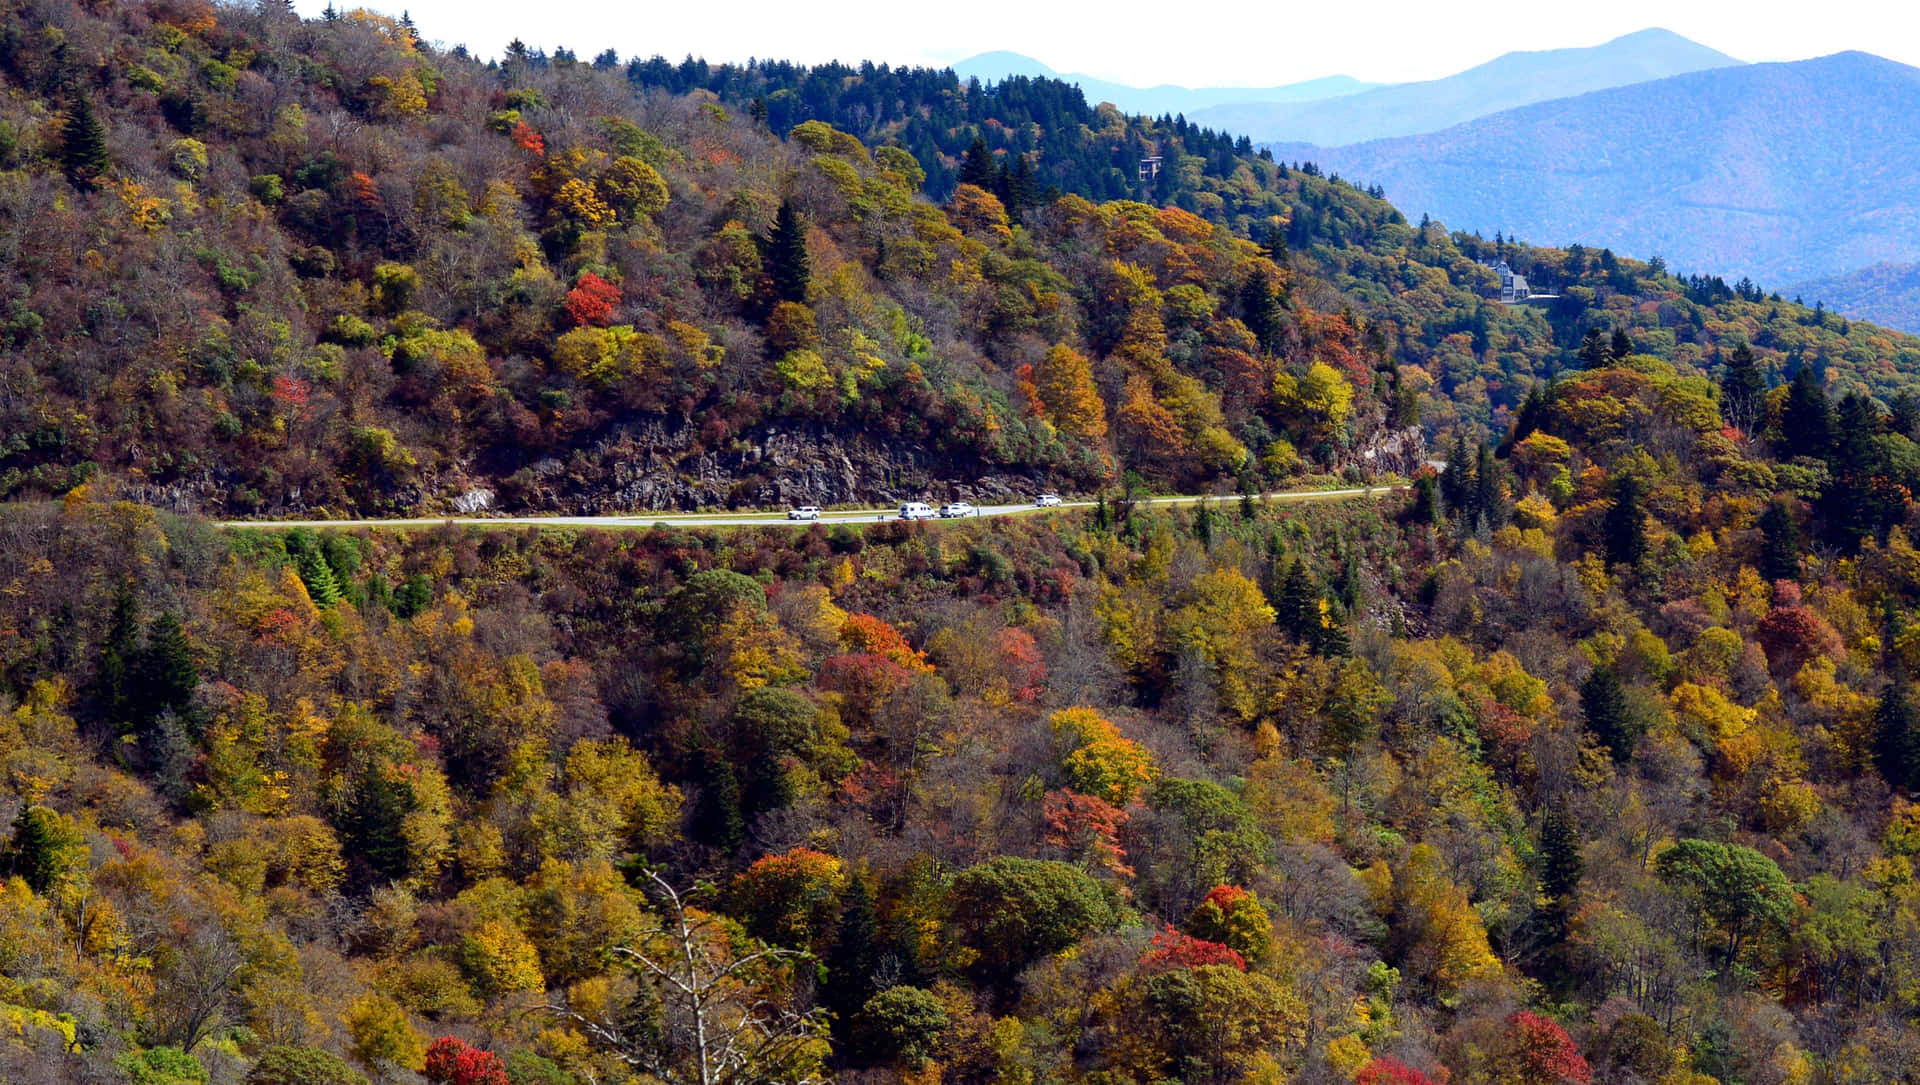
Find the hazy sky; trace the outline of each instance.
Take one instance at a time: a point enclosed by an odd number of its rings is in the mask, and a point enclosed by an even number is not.
[[[1920,5],[1910,0],[1829,0],[1816,4],[1758,0],[1607,0],[1599,4],[1436,0],[1223,0],[1201,5],[985,0],[941,4],[893,0],[740,0],[619,3],[553,0],[530,4],[472,0],[387,0],[365,5],[335,0],[340,7],[368,6],[394,14],[406,7],[425,38],[493,57],[515,36],[538,48],[568,47],[585,59],[611,46],[623,57],[696,54],[717,61],[769,56],[811,63],[833,59],[936,65],[997,48],[1028,54],[1061,71],[1076,71],[1138,85],[1275,85],[1338,73],[1375,81],[1401,81],[1444,76],[1513,50],[1593,45],[1635,30],[1659,25],[1744,60],[1788,60],[1858,48],[1920,67]],[[318,14],[327,0],[295,0],[303,14]]]

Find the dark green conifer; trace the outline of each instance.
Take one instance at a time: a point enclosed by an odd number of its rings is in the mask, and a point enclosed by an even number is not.
[[[791,200],[783,200],[777,213],[774,226],[766,242],[766,267],[773,286],[775,300],[804,303],[810,278],[810,260],[806,244],[806,230]]]
[[[737,774],[724,753],[708,746],[697,753],[695,767],[701,786],[691,825],[694,837],[728,855],[737,851],[745,836],[741,791]]]
[[[1637,475],[1627,473],[1616,480],[1613,489],[1613,502],[1606,514],[1603,525],[1607,559],[1610,564],[1636,565],[1646,553],[1644,487]]]
[[[1875,739],[1873,752],[1876,765],[1889,785],[1909,793],[1920,790],[1920,713],[1915,710],[1911,687],[1904,675],[1896,673],[1894,680],[1883,695],[1875,714]]]
[[[1580,687],[1581,708],[1586,727],[1616,762],[1626,760],[1631,754],[1638,739],[1640,728],[1631,711],[1623,685],[1616,669],[1610,665],[1595,666]]]
[[[107,144],[107,130],[87,94],[75,92],[61,129],[61,161],[69,181],[78,186],[91,186],[107,173],[111,165]]]
[[[1812,366],[1801,366],[1790,381],[1780,420],[1781,438],[1788,455],[1826,458],[1831,454],[1833,442],[1833,415],[1831,401],[1818,380]]]
[[[1798,528],[1794,515],[1785,498],[1780,498],[1770,503],[1760,518],[1759,524],[1762,534],[1762,545],[1758,570],[1767,581],[1798,580],[1800,572],[1800,544]]]
[[[1766,379],[1760,370],[1750,346],[1743,342],[1735,347],[1726,365],[1721,379],[1722,413],[1727,422],[1747,434],[1755,433],[1765,409]]]
[[[976,136],[969,147],[962,164],[958,183],[971,185],[992,191],[997,174],[994,159],[983,138]]]

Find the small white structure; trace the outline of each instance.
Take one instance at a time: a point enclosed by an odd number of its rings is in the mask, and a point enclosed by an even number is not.
[[[1156,179],[1161,168],[1162,162],[1162,156],[1154,155],[1140,159],[1138,170],[1139,181],[1147,181]]]

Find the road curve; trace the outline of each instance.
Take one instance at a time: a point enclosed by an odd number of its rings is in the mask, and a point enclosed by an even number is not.
[[[823,511],[818,521],[790,521],[781,513],[753,513],[629,514],[598,516],[427,517],[353,520],[235,520],[213,522],[217,528],[285,530],[294,528],[335,529],[364,527],[386,529],[430,528],[448,525],[502,527],[647,529],[657,526],[689,528],[825,524],[868,524],[900,520],[897,508]],[[1261,495],[1262,500],[1288,502],[1384,496],[1407,488],[1401,484],[1361,488],[1271,493]],[[1030,503],[980,506],[975,517],[993,517],[1094,507],[1093,501],[1073,501],[1045,509]],[[1210,500],[1226,505],[1236,501],[1236,496],[1198,495],[1139,499],[1138,504],[1158,506],[1190,505]]]

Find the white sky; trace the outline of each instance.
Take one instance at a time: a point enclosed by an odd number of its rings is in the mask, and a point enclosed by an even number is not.
[[[491,0],[334,0],[341,9],[365,5],[394,15],[407,8],[424,38],[493,57],[515,36],[538,48],[569,47],[584,60],[611,46],[623,57],[660,54],[676,60],[689,53],[715,61],[776,58],[812,63],[833,60],[938,65],[997,48],[1023,53],[1056,68],[1138,85],[1267,86],[1341,73],[1380,83],[1435,78],[1473,66],[1508,51],[1594,45],[1632,31],[1658,25],[1746,61],[1794,60],[1856,48],[1920,67],[1920,5],[1910,0],[1826,0],[1816,5],[1778,0],[1610,0],[1600,4],[1438,0],[1222,0],[1191,8],[1160,2],[1061,3],[1056,0],[967,0],[962,4],[885,0],[725,0],[616,3],[564,0],[512,4]],[[327,0],[295,0],[302,14],[318,15]]]

